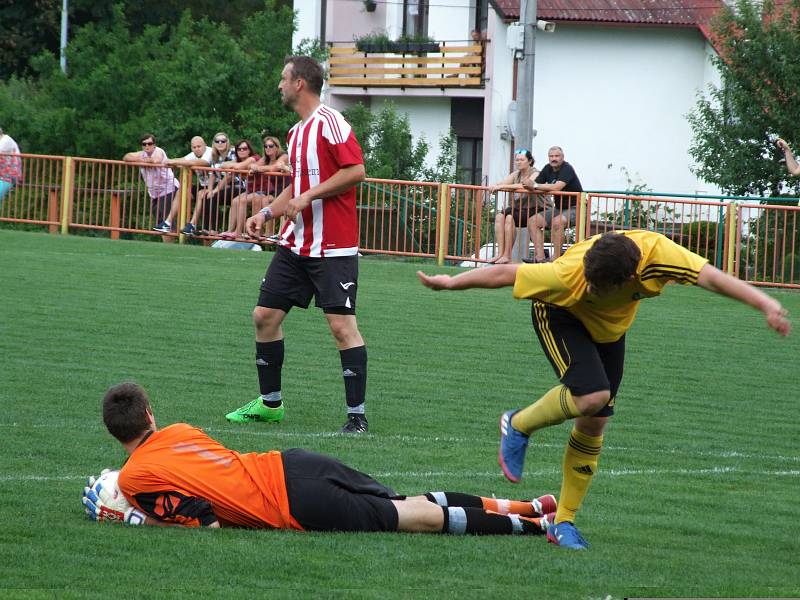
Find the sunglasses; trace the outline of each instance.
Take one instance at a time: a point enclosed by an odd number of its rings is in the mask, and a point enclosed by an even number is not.
[[[214,143],[227,143],[227,139],[216,139],[215,138]]]
[[[264,143],[264,148],[270,149],[276,147],[276,145],[272,143],[266,143],[265,145]]]
[[[141,144],[143,147],[154,146],[154,142],[142,142],[142,144]]]
[[[521,154],[523,155],[528,153],[529,151],[529,150],[525,148],[521,148],[517,150],[516,150],[515,154],[519,155]]]
[[[245,151],[249,151],[251,149],[248,147],[240,147],[236,149],[239,152]]]

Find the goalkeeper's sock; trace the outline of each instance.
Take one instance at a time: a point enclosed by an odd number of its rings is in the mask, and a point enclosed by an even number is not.
[[[366,345],[340,350],[340,357],[348,413],[355,413],[364,414],[365,397],[367,378],[367,352]]]
[[[596,473],[603,441],[603,436],[590,436],[573,428],[563,456],[563,479],[555,521],[557,523],[565,521],[573,522],[591,483],[593,475]]]
[[[261,397],[264,405],[270,408],[278,408],[281,404],[281,371],[284,358],[284,339],[270,342],[256,342],[256,363],[258,374]]]
[[[541,535],[545,532],[539,518],[524,517],[519,515],[502,515],[485,511],[479,508],[449,507],[442,507],[444,518],[442,533],[461,535],[465,534],[482,535],[505,535],[518,534]]]
[[[502,515],[514,514],[525,516],[538,516],[534,509],[532,502],[503,499],[491,498],[455,492],[430,492],[425,494],[426,498],[430,501],[445,507],[481,508]]]
[[[511,425],[519,432],[528,435],[539,429],[549,426],[558,424],[581,415],[574,402],[573,395],[565,385],[558,385],[547,392],[535,403],[515,413],[511,420]]]

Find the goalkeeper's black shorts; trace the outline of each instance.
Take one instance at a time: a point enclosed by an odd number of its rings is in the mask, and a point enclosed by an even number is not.
[[[593,416],[607,417],[613,415],[616,395],[622,379],[624,363],[625,345],[625,336],[612,343],[599,343],[595,342],[582,322],[566,309],[538,301],[532,301],[532,317],[533,325],[545,354],[559,379],[573,394],[578,396],[604,390],[610,390],[610,399],[607,405]]]
[[[398,522],[397,510],[391,500],[404,498],[367,475],[345,465],[332,457],[295,448],[282,452],[284,474],[290,513],[306,531],[359,531],[363,532],[382,531],[397,532]]]

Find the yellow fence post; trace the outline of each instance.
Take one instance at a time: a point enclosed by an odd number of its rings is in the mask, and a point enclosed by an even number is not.
[[[449,210],[450,206],[449,197],[449,185],[443,182],[439,187],[439,192],[437,212],[438,216],[437,221],[438,233],[437,264],[443,266],[447,252],[449,241]]]
[[[738,228],[737,224],[738,216],[738,208],[734,200],[728,204],[726,217],[728,221],[728,227],[726,233],[728,237],[728,244],[727,265],[726,272],[733,275],[735,271],[735,254],[738,243],[737,234]]]
[[[191,171],[189,167],[180,167],[180,205],[178,221],[178,226],[180,226],[186,222],[188,213],[189,191],[189,187],[191,184]],[[179,233],[179,243],[184,245],[187,236]]]
[[[75,167],[72,157],[67,156],[64,163],[62,177],[61,215],[60,216],[61,234],[66,235],[69,233],[69,222],[72,211],[74,172]]]
[[[576,243],[584,240],[587,236],[585,220],[587,208],[587,192],[581,192],[579,197],[578,208],[576,234]]]

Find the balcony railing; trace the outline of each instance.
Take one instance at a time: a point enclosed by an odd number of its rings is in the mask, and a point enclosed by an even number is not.
[[[331,87],[401,87],[478,88],[483,86],[484,45],[480,42],[463,45],[428,44],[420,46],[395,43],[389,45],[370,47],[360,50],[354,46],[335,46],[330,48],[329,59],[330,68],[328,82]]]

